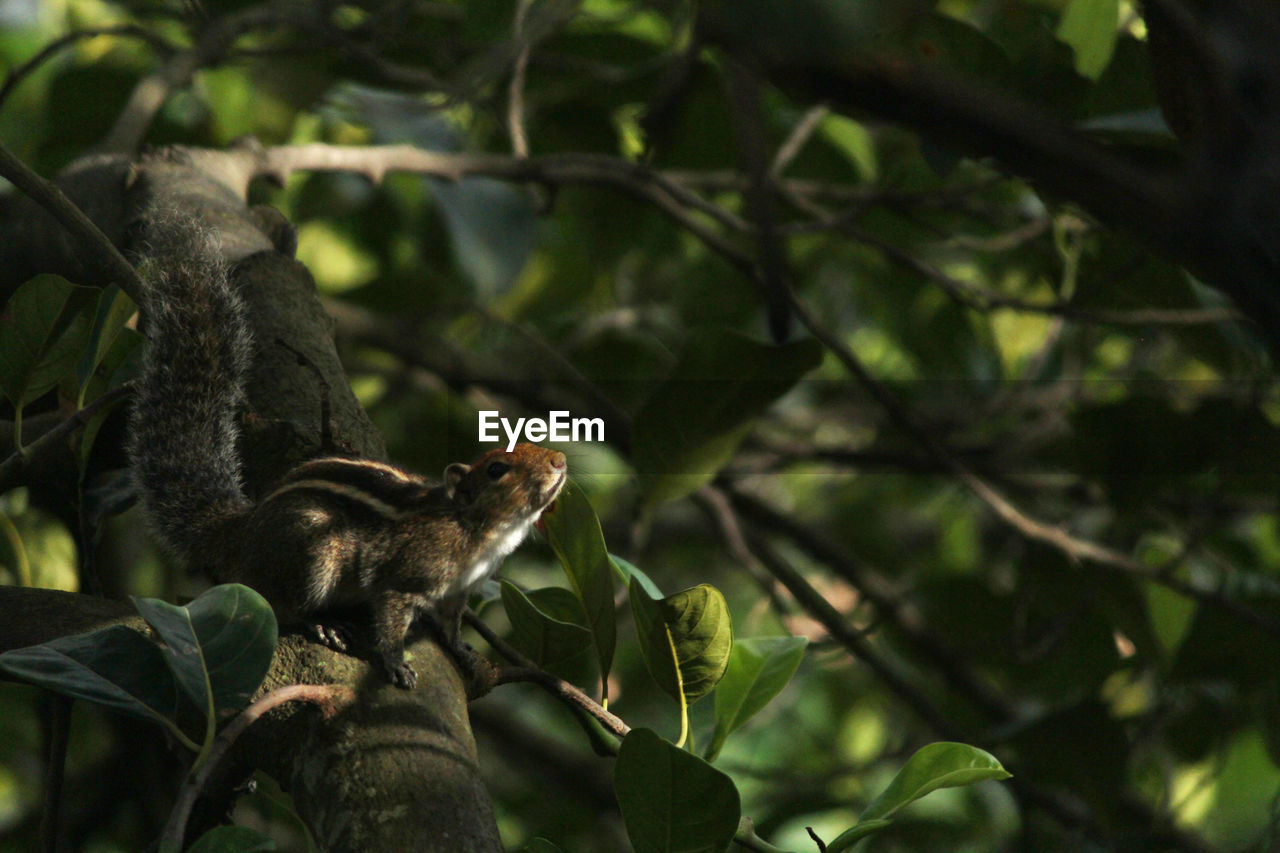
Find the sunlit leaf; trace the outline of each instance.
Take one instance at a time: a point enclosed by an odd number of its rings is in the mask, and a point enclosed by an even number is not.
[[[1105,69],[1114,51],[1118,34],[1119,0],[1073,0],[1064,11],[1057,32],[1057,37],[1074,50],[1076,70],[1082,75],[1096,81]]]
[[[656,600],[650,597],[634,576],[628,588],[641,649],[647,668],[660,687],[678,702],[680,710],[681,733],[677,743],[684,744],[688,728],[688,706],[711,691],[722,677],[728,664],[733,642],[731,620],[723,595],[712,586],[705,584]]]
[[[645,591],[653,598],[659,599],[664,597],[659,587],[643,570],[626,560],[612,553],[610,556],[616,570],[625,585],[629,586],[633,578],[637,580]]]
[[[994,756],[978,748],[961,743],[939,742],[924,747],[917,751],[894,777],[887,788],[866,807],[855,826],[838,837],[828,845],[828,853],[839,853],[869,833],[887,826],[900,809],[933,791],[942,788],[963,786],[990,779],[1005,779],[1011,776]]]
[[[767,637],[735,640],[726,671],[716,687],[715,698],[716,725],[712,740],[707,751],[707,760],[714,760],[729,735],[757,713],[785,687],[803,659],[807,640],[802,637]]]

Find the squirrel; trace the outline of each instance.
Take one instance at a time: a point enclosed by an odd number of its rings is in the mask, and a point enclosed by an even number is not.
[[[568,478],[565,454],[531,444],[489,451],[471,464],[449,464],[441,484],[378,461],[338,456],[311,459],[289,470],[268,494],[255,503],[245,493],[237,447],[240,409],[254,344],[244,305],[211,235],[193,222],[175,216],[149,225],[142,309],[151,343],[139,378],[128,429],[127,450],[148,525],[168,549],[218,583],[240,582],[263,594],[282,624],[302,623],[314,638],[340,651],[349,651],[348,630],[323,622],[326,611],[364,607],[371,610],[375,651],[391,683],[412,690],[418,675],[405,658],[405,639],[417,616],[431,616],[450,642],[457,643],[458,624],[467,593],[493,574],[557,496]]]

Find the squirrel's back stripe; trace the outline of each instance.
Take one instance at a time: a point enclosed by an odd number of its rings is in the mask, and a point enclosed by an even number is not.
[[[263,499],[262,504],[265,505],[293,492],[303,491],[318,495],[356,504],[388,520],[396,520],[406,515],[406,510],[382,500],[357,486],[329,480],[308,479],[289,482],[281,486]]]
[[[431,484],[423,478],[382,462],[344,457],[326,457],[308,461],[289,472],[281,482],[277,491],[291,483],[304,480],[313,481],[325,481],[350,487],[394,506],[406,507],[424,496],[431,489]]]

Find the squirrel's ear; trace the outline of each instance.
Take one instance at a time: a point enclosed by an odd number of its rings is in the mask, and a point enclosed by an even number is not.
[[[452,499],[456,492],[457,486],[466,474],[470,472],[472,466],[462,463],[453,463],[446,467],[444,474],[444,482],[447,496]]]

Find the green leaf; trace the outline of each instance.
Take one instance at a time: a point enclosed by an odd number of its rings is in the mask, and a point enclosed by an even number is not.
[[[1110,61],[1118,38],[1119,0],[1073,0],[1062,15],[1056,34],[1058,39],[1071,47],[1075,56],[1075,69],[1083,76],[1095,81],[1100,77]]]
[[[165,660],[182,688],[211,719],[245,707],[269,669],[277,639],[276,619],[271,607],[259,593],[239,583],[213,587],[182,608],[159,600],[134,597],[135,606],[160,637]]]
[[[549,667],[577,656],[590,641],[590,631],[581,624],[583,620],[580,603],[570,590],[554,587],[536,591],[527,595],[504,579],[500,585],[503,604],[513,629],[513,645],[540,666]],[[576,612],[576,619],[556,615],[558,611],[564,615],[569,604]]]
[[[89,308],[99,295],[96,289],[77,286],[56,275],[47,274],[35,277],[22,285],[9,300],[0,319],[0,389],[15,407],[21,407],[56,387],[61,378],[72,371],[88,343],[92,324]]]
[[[157,722],[176,732],[173,720],[179,701],[178,688],[158,646],[137,630],[123,625],[116,625],[87,633],[59,638],[41,645],[8,651],[0,655],[0,669],[19,679],[58,693],[96,703],[110,709]]]
[[[683,497],[710,481],[729,459],[751,425],[751,421],[821,361],[822,349],[813,339],[780,346],[767,345],[718,329],[693,334],[669,376],[655,391],[636,417],[633,446],[633,464],[650,505]]]
[[[648,729],[633,729],[621,743],[614,773],[615,791],[635,853],[710,853],[726,850],[736,831],[740,815],[740,797],[731,779],[701,759],[678,748]]]
[[[642,653],[649,671],[659,686],[679,702],[681,713],[681,735],[678,742],[683,745],[687,732],[687,707],[711,691],[725,674],[733,644],[731,620],[723,595],[711,585],[703,584],[656,601],[646,593],[637,578],[632,578],[629,591]]]
[[[843,833],[827,846],[829,853],[839,853],[869,833],[887,826],[898,811],[910,803],[940,788],[964,786],[989,779],[1005,779],[1011,776],[993,755],[975,747],[955,742],[938,742],[924,747],[917,751],[891,781],[888,787],[868,805],[853,828]]]
[[[707,751],[707,760],[714,761],[728,736],[758,712],[785,687],[802,661],[807,641],[804,637],[788,637],[745,638],[734,642],[727,669],[716,688],[715,697],[716,728]]]
[[[276,841],[246,827],[227,825],[216,827],[200,837],[191,847],[187,848],[188,853],[265,853],[278,850]]]
[[[586,624],[597,652],[600,668],[602,685],[606,685],[616,643],[616,616],[614,607],[612,573],[614,569],[606,547],[598,518],[582,490],[571,480],[558,497],[552,509],[543,513],[542,527],[552,548],[562,565],[586,615]]]

